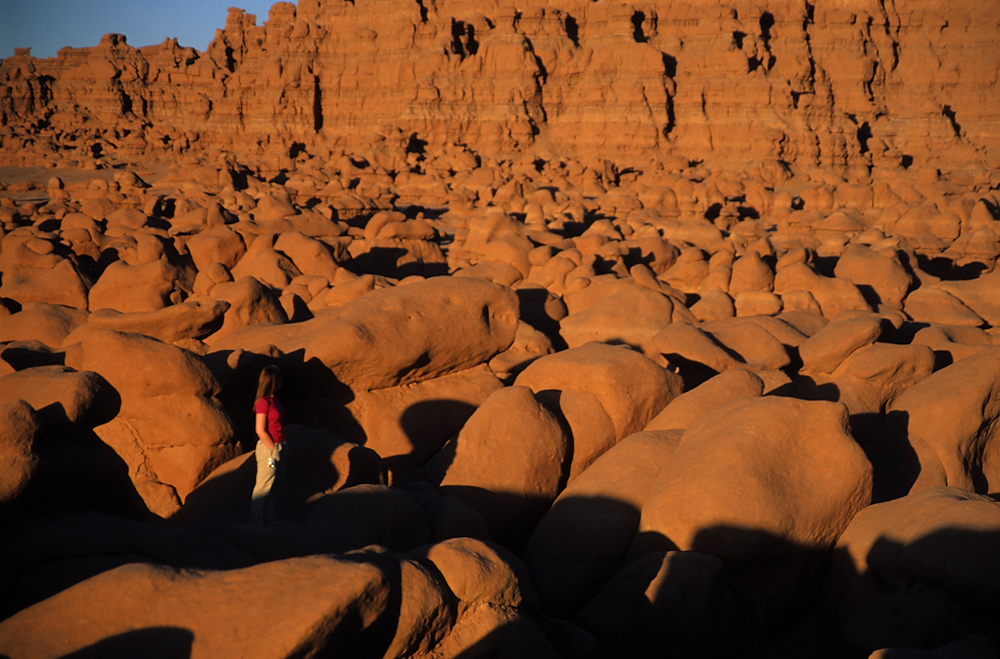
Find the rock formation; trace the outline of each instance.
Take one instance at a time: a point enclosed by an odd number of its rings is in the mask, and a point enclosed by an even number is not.
[[[266,22],[235,8],[203,54],[169,39],[160,45],[133,49],[122,35],[108,34],[94,48],[64,49],[53,59],[37,60],[24,53],[4,60],[0,73],[0,116],[6,128],[5,148],[32,149],[42,140],[88,157],[119,149],[212,147],[251,153],[274,146],[286,156],[335,148],[351,151],[378,141],[419,151],[424,144],[461,143],[478,153],[512,152],[530,148],[546,154],[586,157],[633,156],[642,162],[668,156],[749,164],[775,175],[788,168],[864,175],[872,169],[941,167],[954,160],[995,168],[1000,147],[997,109],[985,100],[994,95],[999,58],[993,45],[999,10],[992,4],[875,0],[844,8],[791,0],[774,3],[737,2],[723,7],[666,0],[643,5],[565,0],[557,3],[526,1],[513,6],[432,1],[400,4],[374,1],[313,0],[273,5]]]
[[[872,0],[852,5],[791,2],[680,3],[524,2],[518,4],[301,0],[275,4],[265,23],[235,7],[205,53],[175,43],[134,49],[119,34],[42,61],[23,51],[0,62],[0,527],[0,654],[13,659],[70,655],[472,657],[998,656],[995,595],[1000,526],[1000,403],[1000,210],[997,3]],[[273,363],[285,373],[286,483],[273,489],[274,523],[251,524],[255,379]],[[293,620],[272,625],[261,593]]]

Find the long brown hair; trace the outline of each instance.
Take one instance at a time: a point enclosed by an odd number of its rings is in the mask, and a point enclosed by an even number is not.
[[[277,366],[273,365],[268,365],[260,372],[255,400],[273,396],[280,388],[282,381],[281,373]]]

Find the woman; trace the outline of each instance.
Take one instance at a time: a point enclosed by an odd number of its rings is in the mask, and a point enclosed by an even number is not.
[[[265,515],[270,519],[270,506],[265,512],[265,503],[274,483],[285,438],[283,428],[285,411],[275,395],[281,385],[281,374],[277,366],[271,365],[264,368],[260,373],[254,407],[256,433],[259,438],[255,448],[256,466],[256,481],[252,496],[251,507],[251,518],[258,523],[264,523]]]

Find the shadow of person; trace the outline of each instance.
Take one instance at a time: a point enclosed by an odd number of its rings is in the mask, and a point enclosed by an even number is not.
[[[282,452],[281,464],[271,496],[274,497],[273,512],[275,520],[294,519],[303,514],[309,505],[327,494],[360,484],[386,484],[388,480],[385,466],[379,455],[369,448],[344,441],[333,432],[289,424],[286,430],[287,446]]]
[[[466,402],[452,399],[435,399],[420,401],[411,405],[405,409],[399,419],[399,424],[411,448],[408,452],[383,458],[387,468],[396,475],[400,475],[425,463],[441,450],[451,438],[458,433],[475,411],[476,407]]]
[[[269,496],[274,521],[293,520],[301,515],[311,503],[326,494],[359,484],[386,484],[387,478],[386,469],[380,457],[371,449],[344,441],[331,432],[290,424],[286,428],[286,445],[282,452],[279,470]],[[250,503],[255,481],[256,463],[253,453],[247,453],[222,465],[202,481],[188,496],[183,507],[170,518],[171,522],[186,525],[245,523],[249,521]]]

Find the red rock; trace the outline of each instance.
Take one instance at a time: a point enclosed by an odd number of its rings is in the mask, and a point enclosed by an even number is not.
[[[984,319],[946,290],[923,286],[908,295],[903,310],[914,320],[920,322],[932,322],[949,325],[979,327],[985,324]]]
[[[230,305],[224,315],[222,326],[206,338],[206,343],[212,346],[225,337],[241,329],[259,324],[278,325],[288,322],[288,318],[278,298],[271,289],[253,277],[243,277],[236,281],[219,283],[210,289],[209,294],[214,299]]]
[[[544,357],[535,361],[516,378],[515,385],[528,387],[537,393],[549,390],[563,391],[567,390],[582,391],[593,394],[611,419],[619,440],[641,429],[671,400],[680,394],[682,386],[680,377],[666,370],[634,351],[625,348],[596,343],[589,344]]]
[[[831,608],[843,620],[850,620],[844,629],[862,646],[876,647],[895,642],[919,646],[930,640],[928,633],[943,632],[955,639],[970,628],[961,619],[984,605],[995,588],[995,572],[989,568],[997,552],[996,531],[1000,522],[1000,506],[990,498],[949,487],[925,490],[893,501],[873,505],[858,514],[839,540],[826,593]],[[923,589],[926,594],[940,592],[946,611],[933,611],[925,595],[923,608],[914,608],[904,600],[913,600],[914,588]],[[865,623],[865,617],[880,615],[883,626],[879,628]],[[894,604],[892,613],[882,609],[890,603]]]
[[[388,575],[374,563],[326,556],[315,556],[285,560],[232,571],[192,571],[139,563],[122,566],[86,580],[0,623],[0,647],[4,653],[22,657],[58,656],[81,650],[135,654],[146,654],[172,648],[198,656],[235,656],[265,653],[270,654],[313,653],[335,645],[345,652],[361,651],[379,631],[379,623],[390,614],[391,583]],[[270,600],[290,617],[279,629],[259,624],[255,618],[245,616],[244,601],[262,590],[274,591]],[[69,634],[64,625],[67,615],[82,622]]]
[[[656,489],[660,472],[669,461],[682,437],[678,431],[638,432],[624,439],[601,456],[563,491],[532,533],[523,556],[547,611],[554,615],[569,615],[582,607],[619,568],[638,528],[641,510],[646,500]]]
[[[429,525],[423,509],[416,501],[400,490],[381,484],[358,484],[315,497],[299,520],[300,528],[312,529],[317,536],[312,547],[304,547],[305,553],[336,552],[376,545],[401,552],[426,544],[430,540]],[[288,550],[276,541],[268,551],[274,558],[286,555]],[[296,527],[290,527],[287,538],[292,541],[296,535]],[[328,544],[324,551],[322,543],[325,539]],[[261,558],[266,561],[270,556],[265,554]]]
[[[732,277],[729,283],[728,292],[734,298],[744,291],[764,291],[769,292],[773,289],[774,279],[774,273],[771,267],[763,261],[758,253],[752,251],[733,262],[732,269]]]
[[[933,351],[922,345],[899,345],[876,343],[861,348],[851,354],[833,372],[830,377],[837,390],[839,402],[845,404],[852,417],[852,431],[859,441],[864,441],[878,426],[887,410],[891,408],[893,401],[911,387],[933,374],[935,362]]]
[[[334,373],[338,381],[353,388],[370,390],[415,382],[476,366],[510,346],[516,329],[517,297],[508,289],[472,279],[436,278],[406,286],[373,292],[343,306],[334,313],[300,323],[280,327],[250,327],[212,343],[216,349],[251,348],[273,344],[286,355],[302,350],[302,361],[317,359]],[[447,334],[440,332],[443,326],[448,326]]]
[[[704,652],[730,652],[735,639],[723,631],[739,625],[735,612],[739,609],[736,597],[725,584],[724,563],[715,556],[691,551],[672,551],[649,554],[626,566],[607,583],[598,595],[583,608],[578,618],[585,627],[603,638],[626,638],[638,636],[655,639],[660,646],[682,648],[695,646]]]
[[[252,241],[246,252],[232,269],[233,278],[238,279],[246,277],[252,277],[267,285],[279,290],[284,288],[297,276],[302,274],[291,260],[273,248],[275,236],[271,234],[261,234]]]
[[[560,321],[560,333],[569,347],[576,348],[593,341],[624,344],[637,348],[649,357],[658,358],[659,354],[652,339],[657,333],[672,322],[677,315],[676,310],[678,305],[669,297],[638,286],[626,286],[613,295],[606,297],[584,311],[572,313]]]
[[[418,656],[434,649],[452,629],[457,619],[457,607],[446,586],[431,569],[413,560],[400,560],[400,608],[395,634],[383,657],[390,659]]]
[[[88,315],[86,311],[60,305],[51,305],[43,303],[29,303],[19,312],[0,319],[0,342],[33,340],[37,340],[51,348],[57,348],[61,346],[65,337],[78,327],[86,322]]]
[[[18,399],[26,402],[37,412],[39,419],[49,427],[56,426],[78,425],[85,428],[91,428],[111,420],[117,412],[118,404],[117,395],[112,392],[107,382],[96,373],[88,371],[78,372],[64,366],[53,365],[30,368],[0,377],[0,400],[13,405]]]
[[[143,336],[101,330],[92,334],[67,356],[67,364],[79,370],[93,370],[102,375],[121,396],[121,411],[113,420],[97,428],[96,433],[117,451],[132,469],[130,474],[139,492],[157,514],[166,515],[176,511],[177,499],[171,505],[162,485],[168,485],[181,500],[213,469],[235,455],[232,423],[216,398],[218,383],[206,366],[191,353]],[[182,425],[173,422],[179,418],[186,419]]]
[[[558,494],[565,481],[568,468],[568,439],[556,418],[538,402],[528,387],[515,386],[498,390],[479,407],[455,438],[422,468],[411,472],[409,478],[439,484],[443,493],[468,503],[482,515],[494,540],[515,547],[523,544],[534,525]]]
[[[730,408],[726,415],[706,418],[687,429],[683,441],[659,476],[655,495],[642,508],[641,534],[659,534],[659,540],[638,541],[638,548],[651,548],[655,545],[706,552],[738,564],[777,550],[771,543],[792,542],[804,547],[830,547],[855,514],[870,502],[871,468],[863,452],[846,430],[846,409],[836,404],[766,397],[753,399]],[[730,535],[736,529],[763,532],[758,542],[732,542]],[[801,443],[797,429],[807,424],[812,429],[808,446]],[[805,469],[803,460],[821,460],[814,469]],[[781,461],[797,465],[791,472],[778,467]],[[695,499],[689,495],[695,490],[702,494]]]
[[[223,324],[223,316],[229,307],[229,302],[209,300],[190,300],[154,311],[123,313],[110,308],[96,310],[87,317],[87,321],[65,337],[62,344],[67,346],[82,341],[87,336],[95,331],[104,330],[141,334],[169,343],[190,339],[202,339],[214,333]]]
[[[163,258],[141,265],[130,265],[123,261],[117,261],[109,265],[89,293],[89,306],[92,311],[103,309],[113,309],[124,313],[157,311],[181,300],[178,281],[180,274],[178,270]]]
[[[353,418],[353,422],[336,423],[339,434],[346,439],[362,443],[383,458],[388,468],[398,475],[423,464],[460,430],[469,417],[496,391],[502,388],[502,384],[484,365],[408,385],[355,392],[353,400],[346,404],[346,410]],[[355,424],[360,426],[358,436],[349,429]]]
[[[0,437],[0,464],[2,468],[0,483],[0,504],[6,504],[16,499],[29,484],[37,470],[39,461],[34,449],[35,438],[40,432],[40,422],[34,410],[21,399],[0,403],[0,415],[3,419],[2,430]]]
[[[848,279],[858,286],[873,306],[883,304],[896,308],[900,308],[905,297],[914,284],[912,276],[906,271],[895,254],[891,257],[860,244],[850,244],[838,260],[834,272],[837,278]]]
[[[582,473],[588,466],[616,443],[618,438],[615,427],[598,398],[591,393],[572,390],[553,391],[549,390],[537,393],[538,400],[563,420],[569,431],[572,450],[572,456],[567,483],[571,482]]]
[[[412,551],[409,555],[429,561],[442,575],[449,589],[457,599],[466,604],[488,603],[517,608],[527,599],[531,599],[530,583],[523,572],[523,568],[518,569],[519,561],[504,549],[472,538],[456,538]]]
[[[936,358],[942,354],[947,355],[944,366],[972,355],[993,345],[993,341],[989,334],[978,328],[963,326],[932,325],[917,331],[913,338],[912,343],[926,345],[934,350]]]
[[[712,290],[701,296],[701,298],[690,307],[690,311],[699,321],[708,322],[730,318],[736,315],[736,311],[734,303],[732,299],[728,294],[721,290]]]
[[[291,259],[296,268],[303,274],[323,276],[332,282],[339,267],[332,248],[325,243],[297,232],[287,232],[279,235],[274,244],[274,249]]]
[[[856,309],[869,310],[870,308],[856,285],[850,280],[824,277],[817,274],[805,263],[797,263],[783,266],[779,263],[774,283],[774,291],[781,294],[796,290],[808,291],[818,303],[825,317],[832,318],[847,310]]]
[[[719,373],[732,369],[745,369],[749,366],[735,357],[721,345],[709,334],[696,326],[678,323],[668,326],[654,337],[658,350],[672,364],[676,365],[684,376],[690,378],[693,369],[706,370],[712,374]]]
[[[240,234],[228,228],[222,227],[211,227],[203,229],[189,238],[185,244],[197,270],[202,271],[213,263],[221,263],[231,270],[239,261],[246,252],[246,247]]]
[[[83,310],[87,309],[87,299],[90,282],[83,277],[73,259],[67,258],[59,258],[54,253],[43,255],[49,258],[32,259],[32,264],[11,263],[7,258],[1,259],[6,263],[0,264],[0,271],[3,275],[3,282],[0,286],[0,296],[16,300],[23,305],[31,302],[65,306]],[[3,241],[4,246],[3,255],[31,252],[30,244],[20,243],[15,238],[8,236]],[[45,245],[50,243],[37,241]]]
[[[948,281],[940,283],[938,287],[956,297],[981,317],[987,320],[992,327],[1000,318],[1000,306],[995,295],[996,285],[1000,278],[1000,271],[995,269],[991,272],[971,280],[963,281]]]
[[[518,373],[534,360],[545,355],[555,352],[552,342],[547,336],[527,323],[519,320],[513,344],[506,350],[490,360],[489,365],[492,371],[502,378],[510,378]]]
[[[882,497],[893,498],[946,484],[972,492],[989,493],[1000,476],[993,446],[992,420],[998,413],[997,401],[993,393],[1000,366],[1000,350],[991,348],[972,355],[925,378],[899,395],[887,409],[888,415],[871,450]]]
[[[831,373],[848,357],[855,351],[876,341],[882,335],[882,323],[876,318],[860,317],[831,322],[811,336],[799,346],[799,355],[802,361],[804,370],[819,373]]]
[[[764,382],[756,375],[741,368],[722,372],[674,399],[645,426],[644,430],[649,431],[684,429],[716,410],[747,398],[756,398],[763,394]]]

